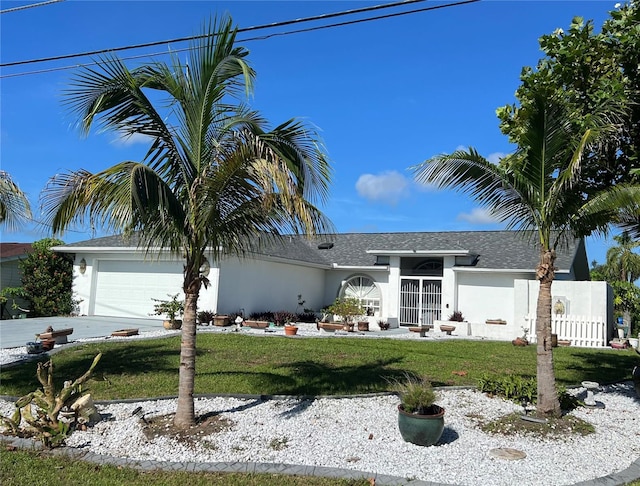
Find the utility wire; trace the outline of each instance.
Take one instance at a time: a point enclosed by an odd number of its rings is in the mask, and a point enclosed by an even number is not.
[[[16,11],[32,8],[37,7],[49,5],[54,3],[58,3],[63,1],[65,0],[48,0],[50,1],[46,1],[34,4],[30,4],[22,6],[10,8],[8,9],[0,10],[0,14],[10,13]]]
[[[111,52],[115,52],[154,46],[171,43],[182,42],[207,37],[208,33],[203,35],[191,36],[151,42],[120,47],[79,53],[62,55],[0,64],[0,67],[7,67],[28,64],[32,64],[72,58],[89,56]],[[368,7],[309,17],[243,28],[238,29],[238,33],[242,33],[251,31],[277,27],[306,22],[331,18],[393,7],[409,4],[423,2],[427,0],[405,0],[398,2]]]
[[[238,40],[238,43],[248,42],[260,40],[265,40],[272,37],[289,35],[343,26],[365,22],[390,18],[410,14],[473,3],[481,1],[479,0],[464,0],[458,2],[412,10],[403,12],[345,22],[313,27],[291,31],[269,34],[262,36],[243,39]],[[32,71],[10,74],[0,75],[0,79],[30,75],[40,74],[64,70],[86,67],[101,64],[100,60],[88,63],[71,65]],[[157,53],[137,55],[120,58],[120,60],[129,60],[157,56],[167,54],[166,52],[159,52]],[[193,46],[179,49],[172,49],[172,53],[184,52],[193,49]],[[244,29],[239,29],[238,31],[254,30],[260,28],[267,28],[265,27],[255,27]],[[186,37],[184,40],[190,40],[205,37],[205,36]],[[112,52],[109,50],[97,51],[95,52],[100,53]],[[91,53],[73,55],[73,57],[84,55],[91,55]],[[129,48],[128,47],[117,49],[121,50]],[[38,60],[35,62],[42,62]]]

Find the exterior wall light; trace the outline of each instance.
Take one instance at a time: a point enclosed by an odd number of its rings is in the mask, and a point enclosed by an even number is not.
[[[561,299],[557,299],[556,303],[554,305],[554,311],[556,315],[561,315],[565,313],[565,305],[562,301]]]
[[[84,275],[86,271],[87,267],[87,263],[85,259],[83,258],[82,258],[79,265],[79,270],[80,274]]]
[[[205,258],[199,269],[199,274],[205,277],[209,276],[210,270],[210,265],[207,259]]]

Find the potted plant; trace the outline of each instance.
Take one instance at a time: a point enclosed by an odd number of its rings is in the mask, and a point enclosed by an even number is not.
[[[178,294],[173,295],[169,294],[170,300],[152,299],[154,301],[158,303],[154,305],[154,313],[151,315],[159,315],[168,317],[163,323],[164,329],[180,329],[182,324],[181,320],[177,319],[184,311],[184,303],[182,300],[178,300]]]
[[[223,314],[214,314],[213,318],[213,322],[215,326],[219,326],[220,327],[225,326],[229,326],[231,323],[229,315]]]
[[[512,344],[515,346],[519,346],[523,347],[528,345],[529,343],[527,336],[529,329],[526,327],[522,327],[523,333],[523,335],[512,340]]]
[[[399,394],[400,400],[398,407],[398,425],[402,438],[407,442],[422,446],[429,446],[438,442],[444,430],[444,419],[445,409],[435,404],[437,396],[430,382],[426,379],[407,375],[404,381],[396,384],[396,390]]]
[[[202,310],[204,311],[199,311],[197,315],[198,319],[198,322],[202,325],[209,325],[212,321],[214,317],[214,313],[212,311],[208,310]]]
[[[378,323],[377,323],[381,331],[388,330],[390,326],[390,325],[387,321],[383,320],[378,320]]]
[[[41,342],[39,341],[31,341],[26,343],[26,347],[28,355],[29,354],[39,354],[43,352],[43,346]]]
[[[450,336],[452,332],[456,329],[456,326],[449,323],[456,322],[464,322],[465,320],[463,315],[461,311],[455,310],[448,318],[449,324],[440,324],[440,330]]]
[[[288,336],[296,335],[298,330],[298,327],[290,323],[286,323],[284,327],[285,333],[285,335],[290,335]]]
[[[370,324],[369,318],[373,317],[374,315],[374,311],[371,307],[367,307],[365,310],[366,315],[362,316],[362,319],[357,322],[358,327],[358,331],[369,331],[369,322]]]
[[[343,329],[347,331],[353,331],[354,323],[354,318],[364,314],[364,310],[357,298],[338,298],[326,309],[329,313],[340,316],[343,323]]]

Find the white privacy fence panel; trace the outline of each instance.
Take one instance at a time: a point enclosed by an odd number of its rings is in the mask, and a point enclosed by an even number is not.
[[[566,315],[562,316],[552,316],[552,333],[557,335],[558,340],[565,340],[570,341],[571,346],[586,347],[607,347],[607,339],[606,322],[602,317]],[[529,338],[531,342],[536,342],[537,339],[535,329],[536,315],[530,314],[524,318],[528,322],[529,332]]]

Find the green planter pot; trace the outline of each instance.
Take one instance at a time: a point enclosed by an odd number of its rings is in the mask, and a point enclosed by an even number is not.
[[[431,415],[419,415],[406,412],[403,410],[402,405],[398,405],[398,425],[402,438],[407,442],[422,446],[430,446],[436,444],[442,435],[444,428],[444,419],[445,409],[436,405],[438,413]]]

